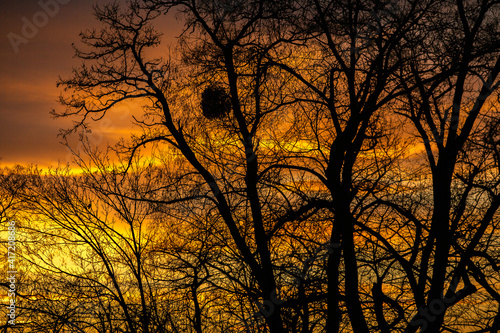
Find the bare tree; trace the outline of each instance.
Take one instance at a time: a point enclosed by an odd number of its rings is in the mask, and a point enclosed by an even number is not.
[[[498,95],[498,75],[500,68],[498,30],[499,3],[495,1],[458,1],[443,5],[436,19],[429,18],[430,24],[440,35],[433,32],[423,46],[414,47],[417,60],[407,69],[413,73],[412,80],[419,88],[408,92],[408,98],[404,113],[413,122],[416,133],[424,146],[427,159],[426,166],[432,180],[432,202],[430,207],[432,215],[424,219],[417,219],[424,238],[418,240],[422,249],[420,261],[416,270],[413,290],[417,307],[420,311],[415,317],[408,330],[415,332],[420,325],[423,332],[436,332],[442,327],[456,329],[452,323],[444,323],[447,311],[462,300],[472,294],[485,292],[498,302],[498,294],[495,290],[496,278],[488,266],[496,267],[496,242],[491,240],[498,237],[497,224],[497,213],[500,202],[498,191],[498,163],[495,145],[498,114],[491,98]],[[484,322],[479,331],[498,326],[498,319],[492,320],[490,315],[480,316]],[[430,74],[436,76],[436,80],[428,80]],[[442,297],[451,300],[443,305]],[[456,328],[468,322],[460,322]],[[442,306],[436,311],[436,304]],[[430,309],[433,315],[426,315]]]
[[[69,169],[62,169],[43,174],[36,169],[26,172],[24,176],[26,186],[16,197],[23,202],[20,208],[25,212],[23,229],[24,241],[23,266],[31,268],[26,272],[25,283],[32,287],[23,306],[28,312],[26,324],[32,331],[111,332],[163,332],[176,323],[171,320],[171,309],[159,300],[166,301],[167,287],[161,278],[162,272],[151,268],[156,265],[153,245],[157,242],[157,228],[147,223],[152,212],[148,204],[132,198],[137,187],[147,187],[149,182],[153,182],[154,172],[147,168],[139,171],[135,169],[125,175],[117,171],[118,166],[113,167],[108,159],[100,160],[95,155],[89,164],[80,163],[83,175],[71,175]]]
[[[232,330],[240,323],[247,331],[371,332],[456,330],[471,324],[466,317],[454,324],[450,319],[473,294],[499,301],[495,285],[498,194],[497,117],[494,105],[486,101],[497,90],[498,60],[498,3],[489,0],[473,1],[280,1],[180,1],[131,1],[126,9],[114,4],[95,9],[104,29],[84,31],[77,56],[87,62],[70,77],[59,82],[68,92],[60,101],[68,108],[55,116],[81,116],[73,130],[90,128],[89,118],[99,120],[118,104],[132,99],[143,107],[134,120],[143,132],[118,147],[129,163],[112,173],[114,189],[94,185],[98,195],[128,221],[129,204],[145,205],[156,221],[174,221],[187,229],[182,240],[157,248],[164,258],[150,269],[163,269],[194,304],[186,306],[191,328],[199,333],[217,325],[210,316],[216,312],[227,319]],[[187,25],[181,39],[179,61],[164,58],[160,35],[151,25],[165,13],[179,9]],[[158,168],[132,169],[144,145],[151,145]],[[142,330],[146,333],[151,325],[145,293],[139,288]],[[477,328],[485,330],[499,323],[489,308],[483,308],[480,317],[492,322]],[[118,178],[137,174],[145,175],[124,191]],[[423,143],[426,161],[411,151]],[[129,330],[137,326],[130,315],[124,319]],[[118,306],[127,314],[128,303],[122,299]],[[108,201],[110,197],[127,204],[117,205]],[[135,272],[138,285],[144,273]],[[469,230],[478,222],[477,230]]]

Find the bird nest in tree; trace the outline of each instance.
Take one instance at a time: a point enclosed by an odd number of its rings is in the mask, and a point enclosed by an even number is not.
[[[201,96],[201,106],[203,114],[206,118],[211,119],[221,118],[228,114],[231,108],[229,96],[224,88],[219,84],[215,83],[208,86],[203,92]]]

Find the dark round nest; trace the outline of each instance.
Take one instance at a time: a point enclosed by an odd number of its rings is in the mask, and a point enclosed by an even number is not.
[[[224,88],[218,83],[214,83],[209,85],[203,92],[201,96],[201,106],[203,115],[207,118],[212,119],[221,118],[228,114],[231,108],[230,99],[228,94]]]

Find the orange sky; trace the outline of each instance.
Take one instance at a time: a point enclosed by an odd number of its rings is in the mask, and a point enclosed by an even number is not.
[[[92,14],[92,4],[108,4],[111,0],[20,0],[12,1],[0,1],[0,166],[30,163],[42,166],[56,166],[58,161],[64,164],[70,162],[68,152],[59,142],[57,135],[60,128],[67,128],[72,122],[67,119],[52,119],[49,113],[51,109],[61,108],[56,101],[60,91],[56,86],[58,76],[69,77],[72,66],[79,65],[79,60],[73,58],[72,42],[79,43],[78,35],[81,30],[98,26]],[[162,17],[159,28],[165,34],[164,39],[167,43],[175,42],[175,36],[179,34],[181,24],[171,15]],[[129,125],[126,109],[118,117],[122,119],[98,134],[102,142],[114,139],[109,130],[123,132]],[[26,21],[33,23],[39,18],[38,32],[28,36],[22,34]],[[55,12],[51,16],[44,13],[42,4],[56,2],[60,8],[47,7]],[[27,43],[17,44],[17,52],[8,37],[14,38],[14,34],[22,38],[26,37]],[[46,24],[42,24],[44,17],[48,18]]]

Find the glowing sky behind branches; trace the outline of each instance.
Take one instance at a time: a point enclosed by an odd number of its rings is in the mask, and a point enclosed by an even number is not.
[[[26,20],[33,24],[36,19],[43,20],[43,9],[39,2],[48,3],[56,0],[24,0],[12,1],[0,1],[0,166],[10,166],[14,164],[36,164],[40,166],[55,166],[59,163],[65,164],[70,161],[67,149],[59,143],[58,133],[60,128],[67,128],[72,124],[70,119],[53,119],[49,113],[51,109],[60,109],[57,99],[61,90],[55,86],[59,76],[68,77],[71,73],[71,69],[79,64],[80,60],[73,58],[74,52],[70,44],[79,42],[79,32],[87,28],[99,27],[93,15],[93,4],[107,4],[111,0],[59,0],[59,7],[51,17],[47,15],[48,19],[45,25],[41,22],[38,32],[27,38],[28,42],[19,44],[17,54],[8,36],[10,32],[24,38],[23,30]],[[180,31],[181,22],[175,20],[174,15],[169,15],[161,18],[157,28],[164,33],[164,41],[171,44]],[[116,139],[116,134],[125,132],[130,123],[126,117],[121,117],[122,121],[114,123],[112,127],[107,127],[108,131],[102,131],[103,141]]]

